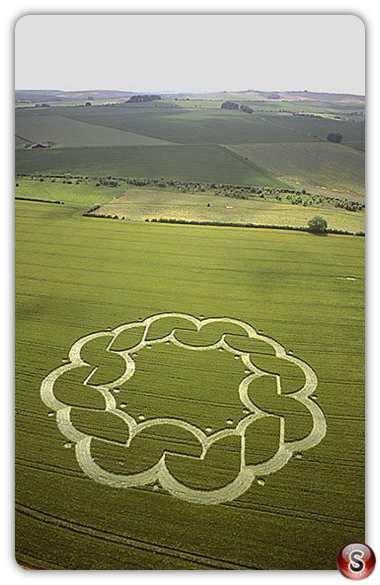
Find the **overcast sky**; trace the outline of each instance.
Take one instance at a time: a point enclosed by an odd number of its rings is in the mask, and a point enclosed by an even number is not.
[[[79,16],[36,16],[25,16],[17,22],[15,55],[16,69],[16,89],[111,89],[139,91],[185,91],[258,89],[263,90],[302,90],[365,94],[365,32],[363,23],[355,16],[215,16],[187,15],[175,16]]]

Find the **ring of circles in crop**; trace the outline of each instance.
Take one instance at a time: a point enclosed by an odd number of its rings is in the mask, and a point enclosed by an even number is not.
[[[301,457],[300,453],[318,445],[326,433],[326,423],[324,415],[314,396],[318,381],[315,372],[307,363],[286,351],[280,343],[256,330],[246,322],[225,317],[200,319],[184,313],[162,313],[82,337],[71,346],[68,358],[44,379],[41,386],[41,398],[56,420],[59,430],[68,440],[67,447],[75,446],[75,454],[79,466],[89,478],[113,488],[125,488],[149,486],[165,490],[177,498],[198,504],[216,504],[230,501],[240,496],[250,488],[254,480],[276,472],[285,466],[292,456]],[[242,414],[238,421],[228,420],[228,426],[214,431],[210,428],[203,429],[183,417],[163,416],[146,418],[128,412],[128,384],[138,370],[137,358],[140,351],[161,344],[172,345],[190,352],[224,351],[241,364],[244,374],[236,388],[236,400],[240,401]],[[198,448],[198,453],[189,455],[174,444],[170,451],[160,452],[157,460],[149,463],[149,467],[133,473],[117,472],[104,466],[93,454],[93,441],[102,442],[105,450],[116,445],[124,450],[126,462],[140,436],[158,429],[184,432]],[[184,482],[182,477],[178,478],[169,463],[175,458],[191,458],[198,466],[207,461],[207,455],[220,441],[232,436],[239,442],[240,464],[235,477],[226,485],[202,489],[191,487]],[[125,440],[112,441],[108,438],[103,439],[89,429],[77,428],[73,411],[78,409],[63,401],[56,390],[62,377],[78,369],[88,373],[77,392],[95,392],[103,405],[96,410],[106,413],[119,425],[125,425]],[[274,414],[255,404],[255,383],[269,376],[274,379],[277,395],[287,401],[312,421],[311,428],[306,436],[288,439],[286,433],[287,417]],[[278,416],[279,422],[278,444],[273,454],[266,460],[250,464],[247,449],[246,434],[262,419]],[[117,356],[122,365],[115,379],[105,382],[96,380],[97,366],[86,361],[85,350],[90,344],[101,340],[105,344],[104,354],[110,358]],[[255,353],[249,350],[249,343],[255,343],[266,349],[278,365],[274,374],[255,364]],[[302,377],[301,387],[282,392],[281,366],[296,368]],[[219,332],[217,338],[205,343],[205,332],[215,330],[216,326]],[[126,402],[121,405],[115,400],[121,386]],[[244,340],[245,346],[239,350],[233,340],[232,329],[236,339]],[[191,329],[192,341],[187,343],[181,332]],[[164,327],[174,322],[175,328]]]

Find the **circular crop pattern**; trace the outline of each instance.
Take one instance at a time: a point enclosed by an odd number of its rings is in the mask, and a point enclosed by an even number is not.
[[[41,399],[56,417],[58,427],[68,441],[65,446],[70,447],[74,443],[77,461],[84,473],[95,481],[114,487],[123,488],[153,485],[155,489],[159,486],[174,496],[190,502],[205,504],[215,504],[233,500],[245,492],[256,478],[259,485],[265,485],[263,476],[274,473],[283,467],[293,455],[301,457],[300,452],[313,448],[322,440],[326,432],[325,418],[313,395],[317,386],[317,377],[309,365],[286,351],[280,343],[262,334],[245,322],[225,317],[200,319],[184,313],[164,313],[122,325],[113,329],[94,333],[77,340],[70,349],[68,360],[50,373],[43,381],[41,387]],[[215,431],[210,427],[203,429],[183,417],[163,416],[146,418],[129,412],[128,396],[130,380],[138,370],[136,363],[140,350],[160,344],[167,344],[193,352],[226,351],[241,364],[245,374],[236,388],[236,398],[243,414],[238,420],[226,419],[226,427]],[[193,467],[207,464],[210,454],[218,447],[223,466],[223,441],[233,438],[238,447],[239,464],[235,475],[227,485],[199,488],[184,480],[175,464],[190,462]],[[253,461],[251,450],[251,437],[263,420],[278,422],[278,435],[274,450]],[[126,459],[141,447],[140,468],[129,473],[109,469],[93,452],[96,445],[112,456],[112,449],[118,449],[117,457]],[[91,430],[91,425],[78,425],[76,416],[78,412],[103,415],[108,417],[106,426],[122,428],[125,435],[114,437],[104,436]],[[174,432],[183,434],[186,440],[174,442],[172,448],[159,450],[144,464],[149,443],[141,440],[149,433],[158,433],[161,438]],[[80,382],[72,383],[73,393],[87,397],[91,391],[98,400],[95,406],[87,404],[74,405],[61,396],[59,388],[68,376],[78,375]],[[275,389],[269,402],[261,389],[273,381]],[[98,343],[104,347],[98,351],[98,359],[92,359],[89,349]],[[122,389],[127,401],[118,405],[117,396]],[[310,421],[307,434],[300,424],[301,419]],[[213,478],[214,468],[210,465],[208,479]],[[186,444],[192,444],[194,450],[186,452]],[[276,403],[286,406],[276,410]]]

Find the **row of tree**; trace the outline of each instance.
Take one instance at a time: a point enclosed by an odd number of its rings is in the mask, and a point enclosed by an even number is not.
[[[119,178],[111,176],[101,177],[94,177],[75,175],[68,173],[62,175],[35,175],[31,177],[36,180],[43,181],[49,178],[53,182],[60,178],[64,184],[81,183],[95,180],[97,187],[103,186],[116,188],[124,184],[136,187],[150,187],[174,190],[184,193],[201,193],[211,191],[216,195],[237,199],[247,199],[259,197],[263,199],[274,199],[295,205],[310,206],[329,206],[355,212],[365,210],[365,203],[355,201],[345,198],[330,197],[326,195],[312,195],[304,189],[284,188],[276,188],[229,184],[225,183],[182,181],[167,179]],[[21,174],[19,176],[31,176]]]
[[[274,229],[279,230],[294,231],[307,232],[319,234],[329,233],[334,234],[364,236],[365,232],[350,232],[352,231],[329,228],[326,220],[320,216],[316,216],[308,221],[308,227],[302,227],[267,224],[237,223],[232,222],[210,221],[189,220],[174,218],[161,218],[145,219],[146,222],[170,224],[207,226],[226,227],[249,228]]]

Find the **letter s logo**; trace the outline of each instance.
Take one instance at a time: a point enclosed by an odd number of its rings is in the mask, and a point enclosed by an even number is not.
[[[359,573],[363,571],[365,567],[365,561],[361,560],[364,555],[365,554],[361,551],[359,550],[355,550],[350,553],[349,557],[351,562],[349,564],[349,568],[351,572],[355,573]]]

